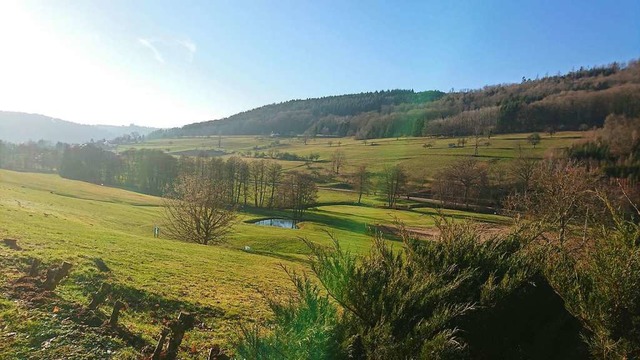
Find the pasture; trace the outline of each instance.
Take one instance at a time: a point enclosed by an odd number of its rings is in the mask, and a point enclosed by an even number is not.
[[[186,151],[203,151],[220,150],[226,153],[225,157],[234,155],[255,157],[256,152],[268,157],[270,152],[290,153],[303,157],[307,157],[314,153],[319,155],[318,163],[313,165],[329,170],[332,154],[338,150],[343,151],[346,157],[345,173],[351,172],[359,165],[366,164],[373,172],[378,172],[388,165],[401,164],[412,170],[415,176],[430,178],[440,169],[464,156],[475,155],[475,138],[467,138],[465,146],[458,146],[458,138],[438,138],[408,137],[364,140],[356,140],[352,138],[309,138],[306,145],[301,138],[273,138],[266,136],[223,136],[221,140],[216,136],[206,137],[151,140],[140,144],[119,146],[117,151],[123,151],[129,148],[159,149],[176,155]],[[478,159],[485,161],[504,162],[517,156],[522,150],[529,156],[541,158],[555,150],[566,148],[589,133],[583,132],[561,132],[553,135],[541,134],[543,140],[534,148],[527,140],[529,133],[497,135],[479,138]],[[285,169],[305,168],[303,161],[279,161]]]

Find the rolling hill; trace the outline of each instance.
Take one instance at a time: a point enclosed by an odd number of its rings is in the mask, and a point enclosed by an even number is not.
[[[58,142],[71,143],[83,143],[92,140],[107,139],[111,139],[119,136],[136,132],[141,135],[145,135],[158,129],[154,128],[137,126],[132,124],[128,126],[90,125],[84,125],[50,117],[45,115],[16,112],[0,111],[0,140],[16,143],[31,141],[45,140],[54,143]]]

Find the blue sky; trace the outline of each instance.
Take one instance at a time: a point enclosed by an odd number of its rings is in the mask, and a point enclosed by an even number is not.
[[[291,99],[398,88],[419,90],[477,88],[489,84],[519,81],[524,76],[533,78],[586,66],[640,58],[640,1],[414,1],[377,2],[373,1],[201,1],[66,0],[20,1],[4,0],[0,5],[0,109],[40,113],[82,123],[135,124],[166,127],[219,118],[262,105]]]

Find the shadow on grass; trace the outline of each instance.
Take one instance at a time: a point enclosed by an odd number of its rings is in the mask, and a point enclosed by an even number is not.
[[[122,348],[122,344],[113,341],[114,335],[124,341],[127,345],[139,350],[149,345],[141,336],[120,325],[108,326],[109,315],[100,309],[92,310],[81,304],[61,297],[56,292],[44,289],[44,278],[39,274],[35,276],[23,276],[3,286],[3,292],[9,299],[16,300],[26,309],[29,317],[34,323],[23,329],[28,335],[28,344],[34,349],[40,348],[38,356],[30,358],[62,358],[48,351],[58,346],[70,346],[84,353],[93,353]],[[98,357],[107,356],[107,352]]]
[[[112,289],[110,297],[115,300],[120,300],[126,304],[128,311],[135,312],[146,312],[153,318],[159,320],[175,318],[181,311],[192,313],[201,318],[212,318],[224,316],[224,310],[218,307],[200,305],[185,301],[176,299],[172,299],[144,290],[120,283],[109,281],[112,285]],[[79,282],[86,284],[83,288],[88,299],[93,294],[98,291],[105,277],[90,272],[78,274],[73,280]]]

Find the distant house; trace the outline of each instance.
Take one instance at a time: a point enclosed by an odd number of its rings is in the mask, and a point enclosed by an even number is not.
[[[271,138],[280,137],[280,133],[272,132],[271,132],[270,136]]]

